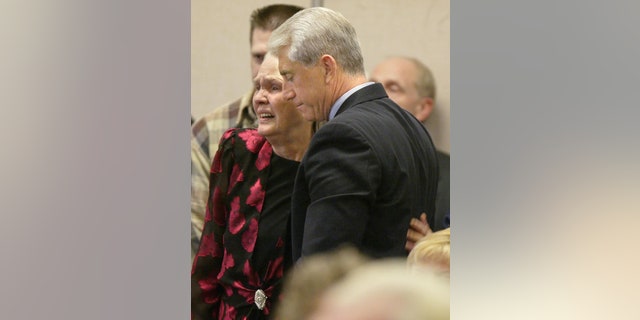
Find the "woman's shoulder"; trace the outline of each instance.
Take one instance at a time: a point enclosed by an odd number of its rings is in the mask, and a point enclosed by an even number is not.
[[[231,128],[226,130],[221,138],[221,142],[225,142],[230,140],[234,140],[239,138],[243,140],[253,139],[257,141],[260,140],[267,140],[259,134],[255,128]]]
[[[225,145],[234,149],[240,148],[245,149],[253,153],[257,153],[264,146],[267,141],[265,137],[259,134],[256,129],[252,128],[232,128],[225,131],[221,140],[221,145]]]

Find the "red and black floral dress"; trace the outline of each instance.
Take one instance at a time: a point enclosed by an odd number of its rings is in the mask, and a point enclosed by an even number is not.
[[[293,182],[299,163],[279,157],[275,154],[267,140],[254,129],[230,129],[224,133],[211,168],[210,191],[203,232],[198,252],[193,263],[191,278],[192,296],[191,314],[193,319],[268,319],[278,299],[283,275],[291,264],[289,256],[285,254],[285,243],[287,232]]]

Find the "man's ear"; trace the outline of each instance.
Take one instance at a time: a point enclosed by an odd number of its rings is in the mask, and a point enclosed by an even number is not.
[[[321,57],[319,62],[321,67],[323,68],[325,79],[325,83],[327,83],[332,79],[335,77],[337,69],[337,63],[333,57],[330,55],[326,54]]]
[[[429,117],[433,110],[435,104],[433,99],[428,97],[425,97],[421,99],[417,107],[416,113],[416,117],[420,122],[424,122]]]

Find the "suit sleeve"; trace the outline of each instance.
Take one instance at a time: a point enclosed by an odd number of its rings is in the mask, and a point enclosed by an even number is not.
[[[303,236],[302,255],[306,256],[319,252],[330,250],[345,242],[359,245],[362,241],[372,205],[376,199],[376,191],[381,180],[379,160],[365,139],[355,130],[346,125],[340,123],[336,124],[328,123],[325,130],[321,130],[317,133],[311,146],[304,164],[304,173],[308,188],[310,204],[307,210]]]
[[[233,145],[235,140],[230,136],[232,131],[227,131],[221,140],[220,146],[215,155],[211,168],[209,194],[205,213],[204,226],[197,253],[193,262],[191,277],[191,319],[217,319],[220,299],[220,288],[217,277],[220,271],[224,253],[223,242],[223,236],[227,223],[226,195],[228,189],[231,169],[234,163]]]

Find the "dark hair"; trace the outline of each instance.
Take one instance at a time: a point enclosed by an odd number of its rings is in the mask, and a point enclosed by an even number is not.
[[[254,10],[250,18],[250,44],[251,42],[254,29],[259,28],[269,31],[273,31],[289,18],[299,11],[305,9],[294,5],[274,4]]]

